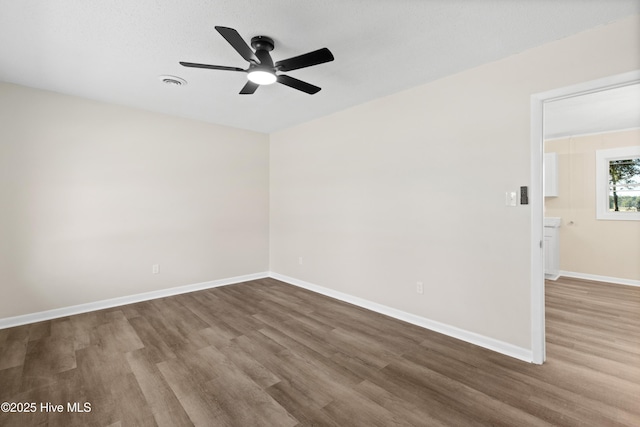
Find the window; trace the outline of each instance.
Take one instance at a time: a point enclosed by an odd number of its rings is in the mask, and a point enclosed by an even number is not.
[[[640,146],[632,146],[613,149],[596,151],[596,218],[607,220],[640,220]]]

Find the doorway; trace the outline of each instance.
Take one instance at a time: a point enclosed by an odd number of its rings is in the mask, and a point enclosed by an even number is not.
[[[640,70],[622,74],[532,95],[531,100],[531,189],[530,193],[531,207],[531,332],[532,363],[542,364],[546,359],[545,336],[545,316],[544,251],[543,247],[544,235],[543,229],[544,219],[544,179],[543,175],[544,121],[544,108],[546,103],[630,85],[640,83]]]

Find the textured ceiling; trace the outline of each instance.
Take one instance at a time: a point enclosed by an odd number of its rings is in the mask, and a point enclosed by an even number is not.
[[[241,128],[264,132],[271,132],[335,112],[363,102],[406,89],[640,12],[640,0],[335,0],[314,1],[274,0],[270,1],[228,0],[0,0],[0,81],[12,83]],[[217,25],[235,28],[247,41],[254,35],[271,36],[277,45],[272,55],[276,61],[327,46],[337,58],[332,62],[287,73],[321,87],[323,91],[311,96],[279,84],[259,88],[255,95],[238,95],[246,80],[245,73],[182,68],[177,61],[197,62],[246,68],[246,63],[213,28]],[[188,86],[175,87],[160,83],[158,75],[177,75],[188,81]]]

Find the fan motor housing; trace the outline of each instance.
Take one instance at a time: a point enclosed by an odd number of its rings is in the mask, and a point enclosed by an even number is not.
[[[256,36],[251,39],[251,46],[256,50],[264,50],[268,52],[273,50],[275,45],[273,39],[265,36]]]

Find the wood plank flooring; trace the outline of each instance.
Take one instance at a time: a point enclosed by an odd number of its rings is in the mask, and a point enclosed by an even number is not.
[[[265,279],[7,329],[0,330],[0,402],[37,403],[36,413],[0,413],[0,426],[477,426],[640,426],[640,288],[565,279],[547,283],[547,362],[542,366],[531,365],[448,337],[270,279]],[[90,403],[91,412],[67,413],[67,402]],[[64,404],[63,413],[40,411],[41,403]]]

